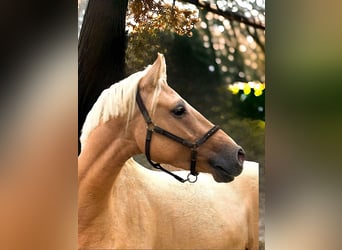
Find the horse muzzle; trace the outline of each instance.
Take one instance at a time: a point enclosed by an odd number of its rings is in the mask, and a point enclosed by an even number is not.
[[[240,146],[236,146],[234,150],[230,149],[223,149],[217,154],[209,159],[208,161],[213,170],[213,176],[216,182],[229,182],[233,181],[235,177],[241,174],[243,168],[243,164],[245,157],[245,151]]]

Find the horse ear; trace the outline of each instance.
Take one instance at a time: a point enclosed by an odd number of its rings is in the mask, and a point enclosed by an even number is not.
[[[142,77],[141,82],[141,87],[149,87],[154,89],[159,83],[159,81],[163,81],[163,79],[166,83],[166,67],[165,58],[163,54],[158,53],[157,59],[155,61],[147,70],[147,73]]]

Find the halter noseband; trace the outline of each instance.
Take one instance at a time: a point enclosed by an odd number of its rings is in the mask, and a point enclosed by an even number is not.
[[[197,174],[196,169],[197,148],[209,139],[213,134],[219,130],[219,126],[216,125],[213,127],[205,134],[194,142],[191,142],[169,132],[165,130],[153,123],[151,118],[145,106],[141,96],[138,88],[136,95],[136,101],[141,112],[147,125],[147,131],[145,145],[145,153],[146,157],[149,162],[154,168],[159,169],[167,173],[172,176],[179,181],[183,183],[187,181],[193,183],[197,181],[198,172]],[[191,161],[190,166],[190,172],[185,180],[183,178],[171,172],[164,168],[158,163],[153,162],[150,157],[150,146],[153,132],[155,132],[165,136],[189,148],[190,148],[191,153],[190,157]],[[194,179],[190,179],[191,175],[195,177]]]

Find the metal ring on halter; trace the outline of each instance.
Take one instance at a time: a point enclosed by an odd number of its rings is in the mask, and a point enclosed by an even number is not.
[[[153,132],[155,127],[155,124],[151,122],[146,124],[146,129]]]
[[[195,183],[197,181],[198,175],[194,175],[190,173],[187,175],[187,179],[186,180],[190,183]],[[194,176],[196,178],[193,180],[191,180],[190,176]]]

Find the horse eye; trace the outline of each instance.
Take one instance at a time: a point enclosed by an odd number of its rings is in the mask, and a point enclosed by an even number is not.
[[[180,117],[184,115],[186,111],[185,107],[182,105],[180,105],[178,106],[172,110],[172,112],[175,116]]]

